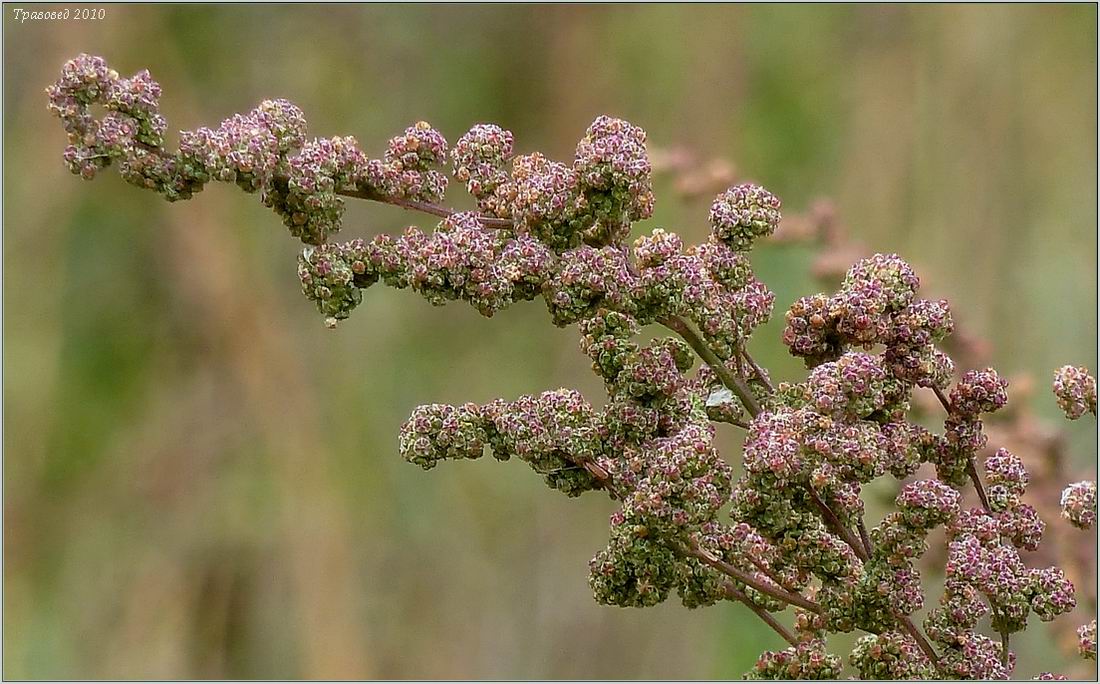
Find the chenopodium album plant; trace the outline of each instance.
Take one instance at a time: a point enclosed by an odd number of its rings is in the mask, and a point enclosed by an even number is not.
[[[574,325],[609,396],[601,408],[570,388],[481,404],[419,406],[399,433],[403,458],[428,470],[444,460],[517,457],[569,497],[598,490],[617,502],[607,546],[591,559],[589,581],[596,601],[613,606],[652,606],[675,592],[687,607],[741,602],[791,646],[761,656],[748,678],[836,678],[846,662],[827,648],[828,634],[862,631],[847,662],[861,678],[1008,679],[1015,665],[1009,636],[1026,628],[1030,615],[1047,622],[1075,608],[1074,588],[1059,567],[1028,568],[1019,553],[1038,546],[1045,524],[1024,500],[1029,477],[1020,459],[1003,448],[979,463],[976,455],[986,447],[982,418],[1007,404],[1007,383],[993,368],[956,375],[951,359],[936,346],[953,330],[947,301],[920,298],[918,276],[899,255],[878,254],[853,264],[837,292],[800,298],[787,310],[783,344],[810,369],[804,382],[775,384],[745,349],[754,330],[771,316],[775,296],[753,273],[748,253],[780,223],[780,200],[763,188],[748,183],[731,187],[713,201],[707,242],[686,247],[677,234],[657,229],[628,244],[632,224],[651,215],[654,204],[645,131],[625,121],[601,115],[587,130],[570,164],[514,151],[513,134],[495,125],[476,124],[450,148],[441,133],[422,121],[390,140],[381,160],[367,157],[353,137],[308,138],[302,110],[285,100],[271,100],[210,128],[180,132],[178,150],[165,147],[166,122],[159,112],[160,87],[146,70],[124,79],[97,56],[81,55],[64,65],[61,77],[48,91],[50,108],[63,122],[70,141],[63,158],[73,172],[88,180],[113,163],[126,181],[174,200],[189,199],[209,182],[233,183],[259,196],[306,246],[297,263],[302,288],[332,327],[350,314],[373,282],[411,289],[435,304],[464,300],[487,317],[517,302],[542,298],[556,326]],[[336,242],[346,198],[372,199],[441,217],[430,233],[411,226],[400,235]],[[1086,369],[1067,366],[1057,372],[1053,391],[1069,419],[1096,412],[1096,383]],[[948,540],[942,592],[926,598],[917,563],[935,530]],[[1096,482],[1080,482],[1067,487],[1061,501],[1067,522],[1088,530],[1096,520]],[[896,508],[873,526],[865,522],[862,488],[884,476],[899,481]],[[941,433],[909,420],[910,397],[919,388],[934,392],[946,413]],[[715,423],[730,423],[746,432],[739,478],[714,447]],[[440,204],[448,182],[446,167],[476,200],[477,211],[453,212]],[[1081,655],[1096,660],[1095,621],[1079,630]],[[653,324],[673,333],[643,344],[636,335]],[[962,491],[973,487],[980,505],[964,507]],[[913,478],[924,463],[935,477]]]

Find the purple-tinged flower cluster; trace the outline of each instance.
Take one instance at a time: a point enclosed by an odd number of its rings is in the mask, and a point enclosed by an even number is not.
[[[1007,511],[1017,507],[1020,503],[1020,498],[1025,491],[1029,481],[1029,475],[1021,459],[1004,448],[1000,448],[986,459],[985,466],[987,487],[987,496],[991,508],[993,512]]]
[[[83,54],[65,64],[60,80],[47,89],[50,110],[62,119],[71,143],[63,155],[71,171],[88,179],[115,161],[125,181],[159,192],[168,200],[188,199],[210,181],[235,183],[247,192],[263,191],[264,203],[280,215],[294,236],[309,244],[320,245],[339,229],[344,207],[339,194],[367,195],[382,198],[438,202],[446,189],[447,177],[435,169],[445,161],[447,149],[445,138],[423,121],[391,140],[383,160],[369,160],[351,137],[305,141],[306,122],[300,109],[285,100],[266,100],[248,114],[236,114],[216,127],[181,132],[179,149],[173,152],[162,147],[167,124],[159,112],[160,87],[145,70],[130,78],[122,78],[100,58]],[[101,104],[108,112],[98,120],[92,113],[91,105]]]
[[[401,455],[407,460],[427,470],[433,468],[441,459],[480,459],[489,441],[482,409],[473,403],[459,406],[431,404],[418,407],[401,429],[399,441]]]
[[[1005,406],[1008,400],[1007,392],[1008,382],[999,376],[994,369],[968,371],[951,391],[950,398],[953,411],[966,416],[975,416],[981,413],[992,413]]]
[[[181,131],[178,157],[180,174],[197,184],[213,181],[235,183],[248,193],[267,188],[279,170],[285,170],[285,158],[291,151],[299,149],[305,144],[306,122],[300,109],[286,100],[263,101],[257,108],[244,115],[235,115],[223,121],[217,129],[201,128],[194,131]]]
[[[305,295],[316,303],[331,328],[337,321],[347,316],[349,311],[361,302],[361,290],[378,279],[378,272],[371,262],[367,246],[361,239],[344,244],[329,244],[307,247],[299,257],[298,274]]]
[[[518,157],[513,162],[512,179],[501,187],[499,193],[508,200],[509,215],[514,220],[517,231],[528,233],[551,248],[562,249],[575,247],[581,242],[581,234],[590,221],[585,200],[581,192],[576,171],[565,165],[548,159],[538,152]]]
[[[779,199],[760,186],[747,183],[731,187],[715,199],[712,205],[709,218],[714,238],[736,251],[743,252],[750,250],[754,242],[775,232],[781,219],[781,203]]]
[[[940,525],[952,522],[959,512],[960,495],[956,490],[937,480],[922,480],[905,485],[897,497],[896,502],[905,524],[915,530],[926,531]]]
[[[346,204],[337,194],[354,190],[366,168],[368,161],[355,139],[338,137],[329,139],[315,139],[305,144],[299,154],[289,159],[286,181],[279,179],[269,183],[263,197],[264,204],[281,217],[293,236],[308,244],[322,244],[340,228]]]
[[[1015,664],[1014,654],[1010,654],[1010,662],[1006,665],[1001,662],[1001,645],[996,641],[978,632],[968,631],[954,636],[948,647],[940,651],[939,669],[940,675],[947,678],[963,680],[1006,680],[1010,678]]]
[[[493,125],[479,124],[459,139],[451,155],[455,175],[475,198],[481,210],[492,216],[513,220],[517,232],[529,234],[557,251],[575,248],[583,242],[594,247],[620,244],[628,234],[632,223],[652,215],[651,167],[645,145],[645,131],[625,121],[601,115],[592,123],[579,143],[572,164],[556,162],[538,153],[512,157],[514,141],[511,133]],[[510,158],[511,170],[505,169]]]
[[[603,454],[604,445],[600,435],[598,414],[576,390],[559,389],[536,396],[524,396],[513,402],[498,400],[484,406],[484,413],[490,422],[490,438],[495,457],[504,461],[514,455],[545,477],[547,485],[572,497],[602,485],[584,466],[595,461]]]
[[[951,333],[953,325],[946,302],[916,299],[919,280],[910,266],[896,255],[877,254],[855,264],[848,272],[838,292],[830,297],[823,294],[798,299],[787,312],[783,340],[793,355],[803,358],[809,368],[838,358],[849,348],[884,344],[883,359],[892,375],[900,381],[920,386],[947,387],[954,369],[950,359],[933,346]]]
[[[859,353],[847,353],[834,362],[825,363],[813,369],[807,381],[810,398],[818,412],[836,417],[866,418],[892,404],[907,394],[907,388],[890,375],[881,356]]]
[[[91,180],[98,171],[117,161],[127,182],[163,193],[169,199],[186,199],[195,191],[194,182],[179,174],[178,161],[161,149],[167,124],[159,112],[160,85],[145,70],[129,78],[122,78],[100,57],[82,54],[64,64],[60,79],[47,88],[50,111],[61,119],[70,140],[63,157],[71,172]],[[101,105],[108,111],[98,120],[92,113],[92,105]]]
[[[715,519],[718,511],[729,498],[731,470],[712,447],[713,429],[710,425],[691,424],[669,437],[657,438],[648,443],[645,454],[633,449],[624,454],[624,467],[636,473],[633,492],[624,499],[622,513],[629,520],[655,532],[668,532],[668,528],[695,528]]]
[[[584,245],[563,253],[551,284],[545,291],[544,298],[554,323],[560,326],[567,325],[591,317],[602,307],[631,313],[631,275],[626,257],[622,251],[611,247],[596,248]]]
[[[597,413],[577,391],[561,389],[536,396],[523,396],[513,402],[498,400],[483,406],[468,404],[459,407],[437,404],[419,407],[401,429],[400,450],[406,460],[428,470],[444,459],[471,459],[481,457],[485,446],[490,446],[496,459],[507,460],[514,456],[529,464],[535,471],[543,475],[549,486],[572,497],[604,485],[585,467],[598,459],[604,447],[599,433]]]
[[[869,635],[859,638],[850,656],[850,663],[857,669],[860,679],[869,680],[904,680],[923,679],[928,680],[937,678],[937,670],[912,638],[899,632],[885,632],[878,635]]]
[[[1086,368],[1067,365],[1057,370],[1054,377],[1053,390],[1059,406],[1069,420],[1076,420],[1086,413],[1097,414],[1097,386],[1095,378],[1090,374]]]
[[[1096,524],[1097,514],[1097,486],[1095,481],[1081,481],[1068,485],[1062,492],[1060,502],[1062,517],[1076,527],[1087,530],[1092,528]]]
[[[978,508],[958,517],[957,522],[949,527],[948,559],[945,567],[946,583],[940,607],[931,613],[926,623],[930,636],[947,646],[955,645],[961,633],[970,633],[985,610],[977,598],[984,595],[991,609],[994,629],[1004,634],[1024,629],[1029,612],[1034,612],[1041,620],[1048,621],[1075,608],[1074,587],[1059,568],[1032,569],[1023,564],[1016,546],[1027,548],[1030,544],[1025,535],[1013,535],[1010,529],[1008,537],[1025,536],[1017,545],[1002,543],[1002,534],[1006,531],[998,520]]]
[[[1097,643],[1096,639],[1097,631],[1097,622],[1095,619],[1077,629],[1078,640],[1078,650],[1081,656],[1088,660],[1097,660]]]
[[[646,134],[644,130],[621,119],[600,115],[589,127],[577,146],[573,167],[583,194],[585,205],[595,224],[587,231],[586,240],[591,244],[610,244],[619,242],[628,235],[632,223],[652,216],[654,201],[651,182],[652,169],[646,147]]]
[[[681,576],[678,566],[681,562],[675,550],[665,545],[658,539],[650,539],[646,529],[627,523],[623,518],[612,518],[611,537],[607,547],[596,554],[589,563],[589,582],[595,600],[602,605],[612,605],[624,607],[646,607],[658,604],[664,601]]]
[[[1002,537],[1017,548],[1029,551],[1036,551],[1042,539],[1045,526],[1034,507],[1026,504],[1019,504],[996,515]]]
[[[754,667],[743,676],[745,680],[829,680],[838,679],[841,674],[842,662],[839,656],[826,652],[826,646],[823,640],[814,639],[800,643],[796,646],[777,652],[768,651],[761,655]]]
[[[1030,574],[1030,581],[1027,591],[1031,598],[1030,603],[1031,608],[1042,621],[1049,622],[1060,615],[1070,612],[1076,605],[1075,593],[1073,584],[1067,579],[1063,570],[1055,566],[1041,569],[1031,569]]]
[[[448,184],[448,177],[437,169],[443,165],[447,156],[447,144],[445,138],[427,122],[420,121],[406,129],[404,133],[391,139],[382,160],[371,160],[367,163],[359,186],[379,197],[427,202],[437,202],[443,198]]]
[[[434,233],[426,235],[414,230],[407,232],[398,248],[405,260],[409,285],[432,304],[440,305],[452,300],[461,299],[470,303],[484,315],[489,316],[511,303],[513,291],[512,281],[506,268],[508,264],[501,258],[505,243],[504,237],[498,232],[484,228],[474,214],[456,214],[441,222]]]
[[[324,245],[306,249],[299,262],[305,264],[320,257],[339,258],[355,269],[356,279],[341,281],[341,288],[318,289],[303,276],[310,275],[309,268],[299,270],[305,293],[332,322],[346,318],[361,299],[361,293],[351,291],[351,286],[363,289],[381,278],[388,285],[399,288],[412,288],[432,304],[441,305],[454,300],[466,301],[485,316],[490,316],[516,301],[535,298],[556,268],[556,259],[550,250],[526,236],[512,238],[505,232],[484,227],[475,214],[461,213],[445,218],[430,235],[411,227],[396,239],[383,234],[365,245],[361,239],[342,245]],[[353,265],[350,257],[359,262]]]
[[[507,164],[513,153],[514,138],[511,132],[492,124],[476,124],[457,141],[451,151],[453,175],[457,180],[466,184],[467,191],[478,201],[479,209],[493,216],[507,216],[507,211],[497,203],[496,189],[508,181]]]
[[[812,367],[840,357],[845,348],[845,339],[837,332],[835,322],[831,314],[831,298],[821,294],[801,298],[795,301],[785,315],[786,325],[783,335],[783,340],[793,355],[804,358],[808,366]]]

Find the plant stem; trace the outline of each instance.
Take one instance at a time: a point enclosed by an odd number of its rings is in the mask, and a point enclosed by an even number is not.
[[[729,597],[742,603],[752,610],[759,618],[767,624],[788,643],[792,646],[797,646],[798,641],[792,634],[769,613],[765,610],[751,601],[749,597],[735,588],[732,584],[726,583],[723,588],[726,593]]]
[[[868,533],[864,523],[862,513],[858,519],[857,527],[860,538],[866,552],[870,557],[871,551],[871,545]]]
[[[730,564],[714,556],[700,547],[693,541],[691,547],[684,551],[685,554],[696,558],[713,568],[732,578],[737,580],[748,586],[783,602],[803,608],[817,614],[821,614],[821,608],[815,603],[798,594],[791,593],[780,587],[772,587],[760,581]]]
[[[827,526],[831,528],[832,532],[838,536],[849,545],[860,560],[866,562],[869,557],[869,553],[862,545],[842,523],[836,514],[819,496],[811,486],[807,486],[806,489],[812,502],[822,516]]]
[[[712,418],[711,420],[714,422],[719,422],[729,424],[744,429],[749,429],[750,425],[744,421],[733,418]]]
[[[408,210],[421,212],[443,218],[445,218],[460,212],[456,210],[432,203],[386,196],[370,190],[347,190],[336,193],[344,196],[394,205]],[[504,219],[493,217],[485,216],[479,214],[478,218],[482,225],[489,228],[508,228],[513,226],[513,222],[509,219]]]
[[[984,509],[987,514],[992,514],[987,495],[973,460],[972,454],[967,454],[966,472],[972,481],[980,501]],[[953,414],[954,410],[952,405],[949,399],[939,387],[933,386],[933,391],[943,407],[948,414]]]
[[[769,393],[773,393],[775,388],[764,369],[755,361],[743,345],[739,351],[743,357],[749,364],[752,368],[756,376],[765,386]]]
[[[908,616],[900,615],[895,615],[906,632],[916,641],[918,645],[936,668],[939,669],[939,663],[938,656],[925,638],[916,627]]]
[[[686,321],[678,316],[659,318],[658,322],[681,336],[704,362],[708,364],[725,386],[737,395],[750,415],[754,418],[761,412],[761,408],[752,391],[742,378],[730,372],[729,368],[691,327]]]
[[[1002,647],[1001,652],[1001,663],[1003,667],[1008,667],[1010,651],[1009,650],[1009,632],[1000,632],[1001,642]]]

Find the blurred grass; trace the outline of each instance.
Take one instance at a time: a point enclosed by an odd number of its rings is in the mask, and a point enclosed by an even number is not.
[[[288,97],[304,108],[316,135],[355,134],[370,153],[410,122],[427,118],[454,140],[473,122],[496,121],[515,131],[518,147],[567,158],[586,125],[600,112],[623,116],[648,129],[653,146],[685,145],[707,156],[727,157],[797,210],[817,196],[832,196],[855,237],[877,250],[896,251],[914,262],[932,293],[950,298],[958,319],[995,343],[994,361],[1002,371],[1032,373],[1044,386],[1052,369],[1066,361],[1096,367],[1096,7],[1087,5],[873,6],[108,6],[105,22],[4,22],[5,678],[353,677],[604,678],[736,678],[775,640],[734,605],[690,613],[673,602],[645,612],[596,607],[585,583],[587,559],[605,542],[608,501],[559,498],[519,464],[463,463],[424,474],[396,455],[396,429],[417,403],[479,401],[574,385],[598,402],[602,391],[576,347],[574,331],[552,329],[539,305],[518,306],[488,321],[460,305],[436,310],[409,293],[371,289],[357,314],[335,333],[324,330],[293,276],[296,247],[270,212],[232,188],[211,187],[194,201],[170,206],[107,173],[90,185],[68,175],[60,163],[64,132],[45,111],[43,90],[65,60],[81,51],[102,54],[122,73],[148,67],[164,87],[163,107],[172,130],[211,124],[266,97]],[[758,272],[777,293],[777,316],[752,343],[759,358],[785,379],[801,373],[777,343],[782,310],[796,297],[816,290],[805,248],[769,247],[753,256]],[[663,225],[696,241],[705,235],[706,202],[679,203],[660,182],[657,215],[638,230]],[[417,218],[389,207],[353,206],[348,211],[347,235],[393,232]],[[1019,674],[1060,667],[1039,635],[1023,643]],[[1093,425],[1068,426],[1080,470],[1095,470]],[[1039,413],[1055,419],[1054,401],[1042,391],[1033,400]]]

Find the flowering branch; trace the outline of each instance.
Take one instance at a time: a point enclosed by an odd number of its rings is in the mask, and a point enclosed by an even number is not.
[[[64,65],[60,79],[47,90],[50,110],[62,121],[70,142],[62,156],[72,172],[88,180],[113,165],[127,182],[174,201],[190,199],[211,182],[231,183],[261,199],[304,246],[296,266],[302,290],[332,328],[351,315],[374,283],[411,290],[437,306],[462,300],[487,317],[520,302],[542,300],[554,326],[577,326],[581,349],[604,384],[608,401],[595,405],[575,390],[561,389],[484,404],[419,406],[400,429],[399,451],[406,460],[427,470],[446,460],[518,458],[568,497],[599,490],[616,503],[607,544],[589,562],[589,586],[601,605],[651,607],[675,593],[690,609],[729,600],[744,604],[791,647],[763,654],[747,676],[754,678],[839,678],[844,661],[827,650],[829,634],[865,631],[846,660],[859,677],[871,679],[1007,679],[1016,667],[1009,636],[1026,628],[1030,614],[1046,622],[1075,608],[1074,588],[1059,567],[1030,568],[1018,553],[1037,549],[1044,527],[1034,508],[1022,502],[1029,477],[1020,460],[1004,448],[985,459],[986,488],[973,459],[987,445],[981,417],[1005,407],[1007,383],[992,368],[956,376],[953,361],[938,347],[954,330],[947,301],[919,298],[920,279],[897,254],[877,254],[852,264],[837,292],[799,298],[786,312],[782,343],[809,369],[804,381],[776,384],[746,350],[753,333],[771,317],[776,297],[755,275],[748,257],[756,242],[775,233],[781,219],[779,198],[753,183],[734,184],[715,198],[709,214],[710,236],[701,244],[686,247],[679,235],[659,229],[629,241],[636,223],[653,215],[652,169],[644,130],[618,118],[599,116],[578,142],[573,160],[559,163],[538,153],[515,155],[512,133],[492,124],[476,124],[452,145],[425,121],[390,139],[381,158],[370,158],[352,137],[307,138],[305,115],[287,100],[268,100],[213,127],[181,132],[178,150],[165,147],[166,121],[159,111],[160,87],[145,70],[125,79],[99,58],[82,54]],[[345,197],[382,202],[442,219],[435,228],[340,242]],[[1085,369],[1066,366],[1055,375],[1054,394],[1070,419],[1096,412],[1096,384]],[[919,629],[912,619],[927,600],[917,563],[937,528],[947,535],[942,594]],[[1096,482],[1082,481],[1065,488],[1061,514],[1073,525],[1090,528],[1096,520]],[[887,475],[896,481],[895,507],[870,531],[864,524],[863,489]],[[942,434],[929,431],[911,416],[911,397],[918,387],[931,388],[947,411]],[[746,429],[739,476],[717,450],[715,422]],[[460,213],[443,204],[452,177],[472,196],[478,210]],[[1082,655],[1095,659],[1095,619],[1078,630]],[[960,490],[970,480],[983,506],[964,511]],[[640,330],[655,323],[677,334],[641,341]],[[773,615],[795,607],[795,634]],[[909,481],[927,463],[936,477]],[[979,628],[987,616],[999,643]]]

